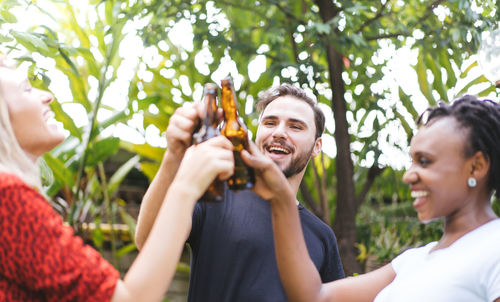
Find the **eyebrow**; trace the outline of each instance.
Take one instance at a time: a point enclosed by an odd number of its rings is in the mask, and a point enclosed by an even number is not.
[[[287,121],[287,123],[297,123],[302,125],[307,128],[308,128],[308,126],[306,122],[300,119],[293,118],[289,118],[285,121]],[[261,121],[268,120],[278,120],[279,118],[278,116],[274,115],[269,115],[267,116],[263,116],[261,117]]]

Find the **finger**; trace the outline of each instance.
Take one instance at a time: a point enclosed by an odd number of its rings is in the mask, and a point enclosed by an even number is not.
[[[212,138],[211,138],[205,142],[201,143],[204,144],[209,145],[215,147],[223,148],[232,151],[234,148],[234,146],[229,139],[224,136],[220,135]]]
[[[252,153],[251,153],[246,150],[242,150],[241,152],[242,158],[246,164],[255,169],[263,169],[272,161],[260,152],[254,145],[254,147],[250,146]]]

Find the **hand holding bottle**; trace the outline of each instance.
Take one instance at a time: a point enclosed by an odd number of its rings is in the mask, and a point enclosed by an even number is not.
[[[296,198],[290,184],[281,170],[271,159],[263,154],[253,142],[250,142],[249,151],[245,150],[241,151],[242,158],[247,165],[254,169],[255,173],[255,184],[253,191],[264,199],[268,200],[272,203],[281,201],[286,202],[291,201],[296,202]]]
[[[233,145],[228,139],[223,136],[217,136],[199,144],[189,147],[186,151],[174,180],[171,186],[181,187],[193,193],[194,200],[198,200],[203,194],[216,177],[223,180],[227,179],[232,175],[234,170]]]

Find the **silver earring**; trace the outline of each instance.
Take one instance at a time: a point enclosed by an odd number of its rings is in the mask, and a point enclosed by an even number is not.
[[[472,188],[476,186],[477,184],[477,180],[473,177],[469,177],[468,180],[468,186]]]

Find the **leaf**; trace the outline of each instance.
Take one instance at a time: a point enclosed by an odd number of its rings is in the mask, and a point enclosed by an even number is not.
[[[69,131],[71,135],[80,139],[81,140],[82,139],[82,135],[81,131],[77,128],[72,118],[63,110],[61,105],[58,100],[54,100],[50,105],[51,109],[54,113],[55,115],[55,119],[63,123],[65,129]]]
[[[66,184],[70,187],[73,187],[75,179],[75,176],[73,172],[66,167],[62,161],[57,158],[53,157],[50,153],[46,153],[43,157],[46,163],[51,169],[56,180],[62,183]]]
[[[74,76],[80,77],[80,75],[77,68],[71,60],[67,55],[63,49],[64,48],[59,48],[59,52],[62,57],[66,63],[70,66],[71,71],[76,75]]]
[[[420,50],[418,61],[415,67],[417,73],[418,81],[422,94],[426,97],[430,104],[433,106],[437,103],[436,102],[432,94],[432,92],[429,83],[427,79],[427,71],[423,57],[422,50]]]
[[[464,79],[463,78],[467,77],[468,74],[471,69],[479,65],[478,64],[478,63],[479,62],[475,61],[469,65],[460,75],[460,78]]]
[[[134,240],[135,242],[136,224],[136,219],[131,216],[131,215],[127,213],[127,211],[122,208],[119,208],[119,212],[123,222],[128,226],[130,235],[133,241]]]
[[[439,52],[439,61],[442,67],[444,67],[447,73],[447,79],[446,84],[449,88],[454,87],[457,81],[457,80],[456,76],[451,64],[451,59],[448,54],[446,50],[447,49],[441,49],[443,50]]]
[[[21,44],[29,50],[33,52],[37,51],[48,52],[49,50],[45,42],[39,37],[31,33],[23,32],[12,30],[10,30],[11,35]]]
[[[116,251],[116,258],[119,259],[128,254],[137,250],[137,247],[135,243],[131,243],[122,247]]]
[[[129,116],[129,114],[125,111],[119,111],[107,119],[103,121],[99,122],[98,127],[101,129],[105,129],[110,126],[120,122],[125,122]]]
[[[439,62],[432,57],[428,52],[425,57],[425,61],[426,65],[431,71],[434,77],[433,84],[433,88],[438,92],[440,96],[443,101],[449,102],[446,89],[444,86],[442,79],[442,74],[441,69],[439,65]]]
[[[4,43],[13,41],[13,38],[0,34],[0,43]]]
[[[98,163],[106,160],[110,156],[114,154],[118,151],[119,147],[120,139],[115,137],[109,137],[104,139],[103,139],[94,143],[93,146],[89,146],[88,155],[86,166],[90,167],[94,166]]]
[[[490,82],[483,76],[485,75],[481,75],[470,82],[466,85],[457,93],[457,97],[468,93],[469,88],[475,85],[486,82]]]
[[[5,22],[10,23],[16,23],[18,21],[15,15],[11,13],[8,11],[4,10],[0,10],[0,15],[3,19]]]
[[[415,121],[417,119],[419,115],[417,111],[414,107],[410,97],[403,91],[401,87],[399,87],[399,97],[403,105],[412,116]]]
[[[147,176],[150,182],[152,181],[156,174],[159,169],[159,163],[149,162],[142,162],[141,165],[141,170],[143,173],[143,174]]]
[[[119,168],[112,176],[109,181],[108,186],[108,192],[109,196],[113,195],[115,192],[119,187],[121,183],[132,169],[139,163],[140,159],[141,158],[137,155],[130,159]]]
[[[133,147],[133,151],[142,156],[155,161],[161,162],[164,154],[166,149],[158,147],[154,147],[148,144],[141,144],[143,145],[134,144]]]

